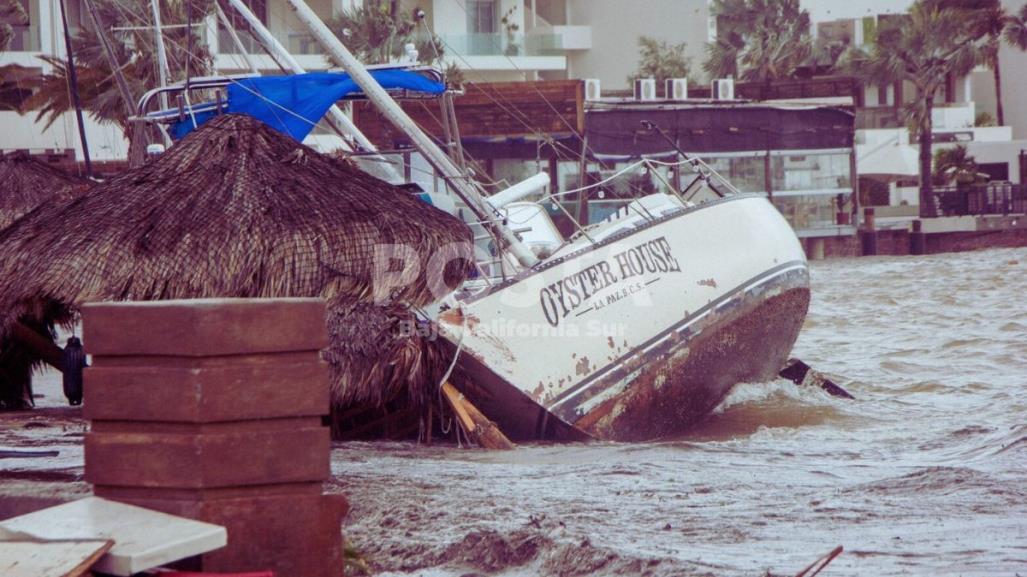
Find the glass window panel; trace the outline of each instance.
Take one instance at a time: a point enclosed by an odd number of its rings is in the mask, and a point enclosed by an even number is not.
[[[773,203],[795,230],[825,228],[837,225],[837,212],[847,212],[851,210],[851,194],[839,194],[835,195],[798,195],[773,198]]]
[[[703,157],[703,160],[725,180],[741,192],[766,192],[764,156],[757,157]],[[682,187],[691,181],[689,169],[685,166],[685,170],[682,174]]]
[[[845,153],[835,154],[789,155],[771,156],[773,191],[825,190],[851,189],[850,168],[849,155]]]
[[[492,34],[498,32],[497,4],[496,0],[468,0],[466,4],[466,8],[468,20],[468,32],[472,34]]]
[[[576,161],[559,161],[557,165],[558,180],[557,180],[560,191],[572,190],[580,187],[580,163]]]
[[[495,159],[493,162],[493,180],[500,183],[497,191],[518,183],[540,172],[545,172],[547,168],[547,163],[541,163],[534,160],[512,159]]]

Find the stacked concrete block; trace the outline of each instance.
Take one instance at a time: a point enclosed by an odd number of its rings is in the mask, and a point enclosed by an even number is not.
[[[206,300],[89,304],[83,308],[83,340],[93,364],[85,372],[84,414],[92,423],[85,442],[85,475],[96,495],[227,527],[229,546],[201,557],[201,569],[214,572],[273,570],[278,577],[323,577],[342,575],[341,520],[347,506],[342,496],[322,494],[322,483],[330,475],[330,432],[323,418],[329,407],[328,369],[318,352],[327,345],[324,303],[318,299]]]

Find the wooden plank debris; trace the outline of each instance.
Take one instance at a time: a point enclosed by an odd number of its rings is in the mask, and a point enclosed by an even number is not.
[[[59,455],[59,451],[53,450],[28,450],[6,449],[0,448],[0,459],[11,458],[34,458],[55,457]]]
[[[24,540],[22,541],[0,541],[0,575],[7,577],[79,577],[86,574],[94,565],[115,543],[111,540],[56,540],[50,541]]]
[[[507,450],[515,448],[514,444],[503,434],[495,424],[486,417],[461,393],[451,383],[447,382],[442,385],[442,393],[456,414],[461,427],[467,432],[470,439],[486,449]]]

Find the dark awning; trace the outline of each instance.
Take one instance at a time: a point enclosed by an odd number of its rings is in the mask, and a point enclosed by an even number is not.
[[[778,150],[802,150],[852,148],[854,132],[854,113],[851,108],[832,106],[781,106],[743,103],[721,104],[714,103],[642,105],[636,103],[605,103],[590,107],[586,114],[585,126],[590,153],[600,156],[626,156],[659,155],[673,153],[673,147],[655,131],[644,130],[642,120],[654,122],[687,153],[705,153]]]

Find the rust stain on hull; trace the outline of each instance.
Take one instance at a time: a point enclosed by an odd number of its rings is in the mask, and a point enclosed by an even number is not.
[[[589,359],[583,356],[577,363],[576,368],[576,374],[580,376],[586,376],[592,372]]]
[[[721,314],[708,320],[710,327],[687,341],[679,332],[674,335],[656,351],[630,359],[618,373],[620,378],[639,370],[625,391],[603,402],[572,424],[597,438],[624,441],[649,440],[683,432],[711,411],[736,383],[772,379],[789,354],[801,328],[809,302],[809,289],[799,288]]]

